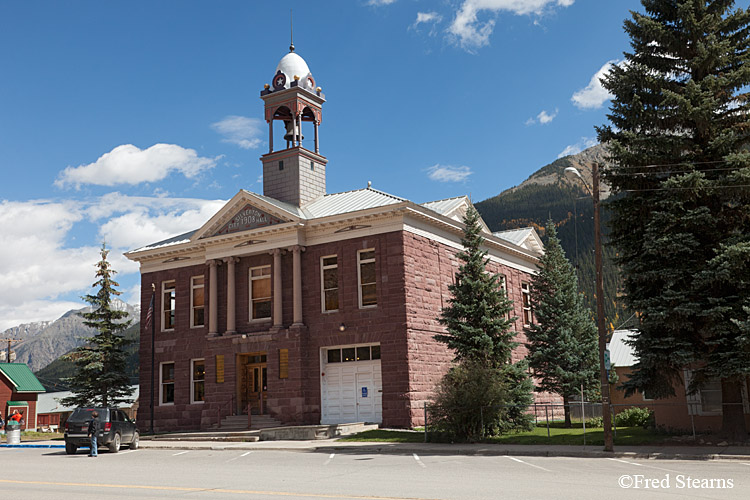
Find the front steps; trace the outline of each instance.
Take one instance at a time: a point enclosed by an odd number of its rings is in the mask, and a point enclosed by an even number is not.
[[[209,430],[226,432],[237,431],[252,431],[275,427],[281,427],[282,425],[279,421],[268,415],[251,415],[251,426],[248,430],[248,419],[247,415],[232,415],[222,418],[221,425],[213,424]]]

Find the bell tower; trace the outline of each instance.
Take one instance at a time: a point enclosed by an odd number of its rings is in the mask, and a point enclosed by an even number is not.
[[[260,95],[265,107],[265,118],[269,126],[269,152],[261,157],[263,165],[263,195],[301,207],[313,200],[326,194],[326,181],[325,172],[327,159],[319,153],[319,135],[318,130],[322,116],[322,104],[326,101],[320,87],[316,87],[315,81],[305,61],[295,52],[293,43],[289,52],[280,60],[270,85],[266,83]],[[277,127],[276,142],[286,147],[276,150],[274,146],[274,123],[283,123],[284,127]],[[312,131],[313,136],[306,138],[303,132],[308,134]]]

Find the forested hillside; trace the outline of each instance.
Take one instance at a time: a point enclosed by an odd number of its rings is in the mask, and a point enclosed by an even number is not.
[[[589,184],[591,177],[591,166],[594,161],[604,161],[604,149],[600,144],[579,154],[562,158],[542,168],[523,183],[496,196],[474,204],[492,231],[496,231],[533,226],[543,238],[545,222],[551,217],[556,223],[558,236],[567,255],[578,271],[579,287],[586,297],[588,307],[595,313],[595,278],[594,255],[593,200],[580,183],[570,181],[563,174],[564,169],[571,166],[577,168]],[[616,268],[611,260],[615,250],[604,246],[604,270],[605,314],[610,328],[622,326],[629,315],[624,312],[622,302],[617,300],[618,282]],[[606,226],[607,216],[606,208],[602,211],[603,236],[606,243]],[[603,186],[603,198],[609,193],[607,187]]]

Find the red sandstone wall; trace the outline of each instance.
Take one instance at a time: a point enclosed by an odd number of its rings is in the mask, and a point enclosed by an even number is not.
[[[423,405],[431,400],[435,386],[450,366],[454,354],[445,345],[434,340],[434,335],[446,331],[438,320],[442,308],[446,306],[451,295],[447,286],[452,283],[460,263],[456,256],[457,250],[448,246],[411,233],[404,233],[404,262],[406,281],[406,300],[408,341],[409,387],[407,395],[410,414],[410,426],[424,425],[424,412]],[[532,278],[529,274],[491,262],[487,267],[490,272],[505,275],[508,295],[514,303],[513,315],[519,318],[515,323],[516,339],[520,344],[512,353],[513,363],[523,359],[528,353],[522,322],[521,281],[528,282]],[[537,393],[534,398],[539,402],[562,402],[557,394]]]

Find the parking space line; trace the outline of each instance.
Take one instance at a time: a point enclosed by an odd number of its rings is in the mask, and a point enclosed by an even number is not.
[[[414,453],[413,456],[417,462],[422,468],[426,468],[426,466],[420,459],[416,453]]]
[[[607,458],[607,460],[614,461],[630,465],[640,466],[639,467],[643,466],[643,464],[636,463],[614,458]]]
[[[118,453],[112,454],[110,454],[114,456],[121,455],[122,455],[130,453],[137,451],[138,450],[132,450],[128,449],[130,450],[120,451]]]
[[[519,463],[520,463],[548,472],[552,472],[552,471],[543,467],[530,463],[514,457],[510,456],[505,456],[508,458]]]
[[[324,464],[324,465],[328,465],[332,460],[335,456],[335,453],[331,453],[328,458]]]
[[[235,457],[226,461],[226,462],[230,462],[246,456],[251,453],[253,452],[251,451],[247,451],[249,452],[246,452],[237,457]]]
[[[184,454],[189,453],[189,449],[188,451],[184,451],[173,454],[172,456],[176,456]]]
[[[750,466],[750,463],[742,463],[743,465]]]

